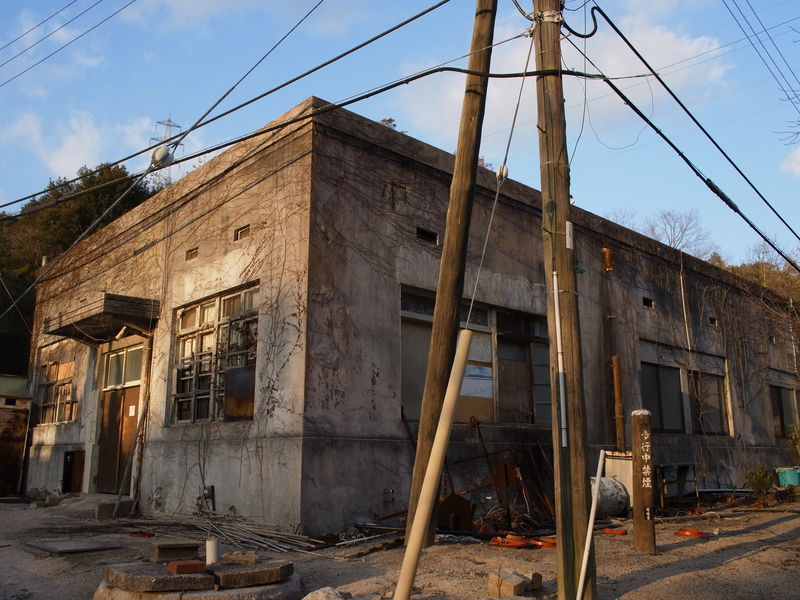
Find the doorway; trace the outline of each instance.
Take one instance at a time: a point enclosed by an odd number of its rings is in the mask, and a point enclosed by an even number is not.
[[[142,350],[141,345],[114,352],[106,353],[104,361],[104,387],[101,398],[101,421],[99,441],[99,458],[97,480],[97,492],[102,493],[119,493],[128,494],[130,490],[131,469],[128,467],[135,439],[139,408]]]

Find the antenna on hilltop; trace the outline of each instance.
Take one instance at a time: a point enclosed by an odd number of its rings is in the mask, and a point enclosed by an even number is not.
[[[172,137],[175,133],[179,133],[182,127],[171,120],[171,115],[165,120],[156,121],[156,129],[160,126],[164,127],[162,135],[149,138],[151,143],[155,143],[164,142]],[[166,187],[172,183],[171,173],[172,167],[170,166],[154,176],[159,187]],[[178,147],[184,147],[183,142]]]

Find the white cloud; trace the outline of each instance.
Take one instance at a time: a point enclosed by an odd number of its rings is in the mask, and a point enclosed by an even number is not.
[[[780,171],[788,173],[800,180],[800,147],[793,150],[786,158],[780,166]]]
[[[704,36],[692,36],[675,27],[655,23],[655,19],[669,23],[667,17],[674,15],[678,5],[674,0],[657,0],[645,3],[631,1],[627,4],[633,11],[623,19],[616,19],[624,33],[656,69],[677,63],[682,63],[663,76],[679,97],[699,96],[711,89],[718,91],[728,67],[719,59],[707,59],[699,68],[681,68],[691,62],[681,62],[709,51],[718,45],[718,40]],[[460,76],[434,75],[411,85],[399,92],[400,122],[409,122],[431,142],[452,150],[454,145],[464,92],[464,78]],[[565,77],[564,82],[568,124],[576,126],[581,122],[584,105],[584,84],[587,88],[589,117],[600,134],[616,130],[621,144],[634,142],[642,125],[627,106],[602,82]],[[519,80],[493,79],[489,85],[482,152],[495,164],[501,159],[519,90]],[[644,73],[645,68],[616,35],[601,26],[601,31],[587,41],[587,54],[609,76],[626,76]],[[634,79],[618,81],[617,85],[646,113],[659,110],[659,102],[668,96],[657,82]],[[492,72],[517,72],[523,69],[530,42],[528,37],[493,48]],[[516,135],[532,134],[535,126],[535,82],[528,78],[517,123],[520,130]],[[495,41],[506,39],[523,31],[526,21],[505,18],[497,22]],[[564,64],[568,69],[595,71],[591,66],[584,67],[584,60],[568,42],[563,42]],[[405,66],[403,72],[412,72],[424,68],[419,64]],[[583,49],[583,40],[574,39],[577,45]],[[530,70],[536,68],[531,58]]]
[[[0,132],[0,142],[26,150],[42,163],[57,177],[72,177],[81,166],[93,167],[101,162],[115,159],[134,150],[139,150],[149,146],[153,120],[146,117],[135,118],[128,122],[119,124],[97,124],[91,112],[78,110],[72,113],[67,122],[58,124],[54,127],[43,122],[39,116],[31,112],[20,113],[6,129]],[[149,160],[147,156],[142,162],[145,166]]]
[[[96,67],[103,63],[106,59],[102,56],[96,55],[90,55],[81,50],[72,54],[73,62],[76,66],[83,67],[89,67],[91,68]]]

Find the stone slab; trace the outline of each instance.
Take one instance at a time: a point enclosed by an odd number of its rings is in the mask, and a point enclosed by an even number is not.
[[[208,570],[213,574],[216,584],[224,588],[240,588],[270,584],[285,580],[293,574],[293,562],[274,560],[252,565],[212,565]]]
[[[133,592],[155,592],[201,590],[213,589],[214,585],[214,577],[206,573],[190,574],[170,574],[163,565],[138,562],[112,565],[108,567],[106,574],[106,580],[114,587]]]
[[[57,554],[66,554],[117,549],[122,547],[120,545],[91,539],[57,539],[55,540],[40,540],[24,542],[28,545],[38,549]]]
[[[102,582],[93,596],[93,600],[299,600],[303,597],[302,582],[299,575],[293,574],[285,581],[264,586],[236,589],[226,589],[195,591],[137,592],[123,590],[113,586],[106,581]]]

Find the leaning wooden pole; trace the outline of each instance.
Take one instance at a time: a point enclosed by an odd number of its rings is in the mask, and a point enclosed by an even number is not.
[[[561,68],[560,38],[562,17],[560,0],[537,0],[536,5],[534,38],[537,70],[547,73],[537,77],[537,100],[545,277],[548,295],[548,327],[550,346],[554,458],[556,505],[558,599],[572,600],[576,598],[589,515],[589,495],[586,466],[584,407],[580,337],[572,228],[569,218],[569,175]],[[594,556],[589,554],[586,569],[586,583],[581,600],[594,599],[596,591]]]
[[[476,181],[481,131],[484,115],[488,77],[474,74],[467,76],[465,93],[445,227],[445,231],[435,303],[429,356],[420,414],[418,437],[406,529],[406,541],[410,538],[411,528],[441,410],[455,351],[463,289],[469,228]],[[489,72],[497,0],[477,0],[476,11],[468,69],[476,74]],[[434,506],[426,545],[430,544],[437,512]]]

